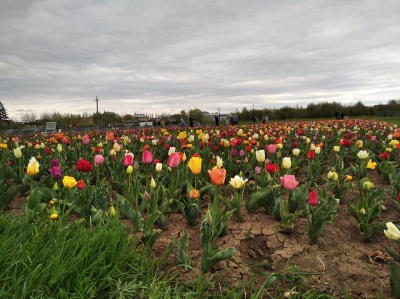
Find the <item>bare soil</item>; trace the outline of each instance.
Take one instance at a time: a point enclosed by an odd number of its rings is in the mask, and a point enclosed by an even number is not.
[[[235,247],[234,261],[221,261],[214,269],[213,278],[232,286],[254,279],[255,289],[263,284],[266,278],[262,273],[295,273],[294,269],[304,274],[299,282],[303,291],[313,288],[342,299],[346,294],[353,298],[376,298],[378,293],[382,290],[383,298],[391,298],[388,261],[390,257],[386,253],[385,246],[395,248],[395,244],[382,233],[373,237],[370,242],[363,242],[357,222],[348,210],[346,203],[358,195],[358,190],[350,190],[342,200],[339,206],[339,210],[332,223],[327,225],[317,244],[311,246],[307,234],[307,222],[305,218],[298,219],[293,233],[287,234],[278,232],[278,223],[272,216],[268,215],[261,209],[255,213],[250,214],[243,208],[244,221],[239,224],[233,216],[230,221],[227,234],[219,239],[222,248]],[[181,269],[180,280],[194,280],[200,273],[200,259],[202,252],[200,240],[200,223],[194,227],[188,226],[186,221],[181,214],[172,214],[168,216],[167,224],[154,248],[155,253],[161,255],[170,243],[171,238],[179,239],[183,233],[182,228],[187,229],[190,245],[190,254],[194,270],[186,272]],[[383,212],[379,221],[387,221],[396,222],[398,214],[391,199],[388,197],[384,204],[388,211]],[[368,175],[374,183],[377,188],[388,188],[377,171],[369,171]],[[274,283],[269,290],[274,295],[273,288],[291,289],[292,283]]]

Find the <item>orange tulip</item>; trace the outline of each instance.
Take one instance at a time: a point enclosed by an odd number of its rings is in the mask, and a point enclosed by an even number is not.
[[[55,138],[60,141],[62,141],[62,140],[64,136],[62,133],[59,132],[55,134]]]
[[[224,184],[226,175],[226,170],[218,166],[217,166],[212,169],[213,170],[208,170],[209,175],[213,184],[216,185],[220,185]]]
[[[112,132],[108,132],[107,135],[107,140],[111,142],[114,140],[114,133]]]

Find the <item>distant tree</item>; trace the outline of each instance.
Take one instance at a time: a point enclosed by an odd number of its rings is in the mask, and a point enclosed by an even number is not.
[[[185,119],[183,120],[188,120],[188,116],[186,111],[185,110],[181,110],[180,113],[180,115]]]
[[[21,115],[21,118],[22,122],[30,124],[34,124],[37,118],[36,114],[34,113],[25,113]]]
[[[189,110],[188,115],[193,117],[193,118],[201,123],[205,122],[204,121],[204,115],[202,111],[200,109],[196,108],[194,109]]]
[[[133,120],[134,118],[132,114],[126,114],[121,118],[124,120]]]
[[[6,121],[9,125],[10,124],[10,120],[9,119],[8,114],[3,104],[2,103],[1,101],[0,104],[0,120]]]
[[[254,110],[250,111],[245,107],[243,107],[241,112],[240,115],[241,120],[246,121],[244,120],[248,121],[253,119],[253,111]]]

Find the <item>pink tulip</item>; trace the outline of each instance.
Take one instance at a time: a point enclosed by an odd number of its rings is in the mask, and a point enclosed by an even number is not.
[[[277,149],[275,144],[269,144],[268,146],[267,144],[267,149],[268,153],[273,154],[275,154]]]
[[[123,161],[124,166],[126,167],[130,165],[133,165],[133,161],[134,155],[132,153],[129,153],[125,154]]]
[[[280,177],[281,182],[284,189],[289,190],[294,190],[297,186],[299,183],[296,179],[294,175],[290,175],[286,174],[282,177]]]
[[[169,167],[174,168],[178,167],[180,163],[181,158],[180,157],[179,153],[175,152],[176,153],[173,153],[169,156],[168,161],[167,163]]]
[[[153,154],[148,150],[144,150],[142,154],[142,163],[147,164],[153,163],[152,162],[153,158]]]
[[[82,143],[86,145],[90,143],[90,137],[89,136],[85,134],[85,135],[82,136]]]
[[[100,165],[103,164],[105,158],[101,155],[95,155],[94,158],[94,162],[96,165]]]

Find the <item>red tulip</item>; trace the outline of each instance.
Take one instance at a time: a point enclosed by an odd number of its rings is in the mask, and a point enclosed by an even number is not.
[[[308,204],[311,206],[317,206],[319,203],[317,196],[317,192],[316,190],[312,190],[311,192],[310,190]]]
[[[266,164],[266,169],[268,173],[272,174],[277,172],[278,170],[279,172],[279,166],[276,164]]]
[[[83,190],[85,188],[85,184],[83,180],[79,180],[77,183],[77,187],[79,190]]]
[[[315,155],[314,151],[310,150],[309,150],[307,154],[307,158],[310,160],[314,159]]]

